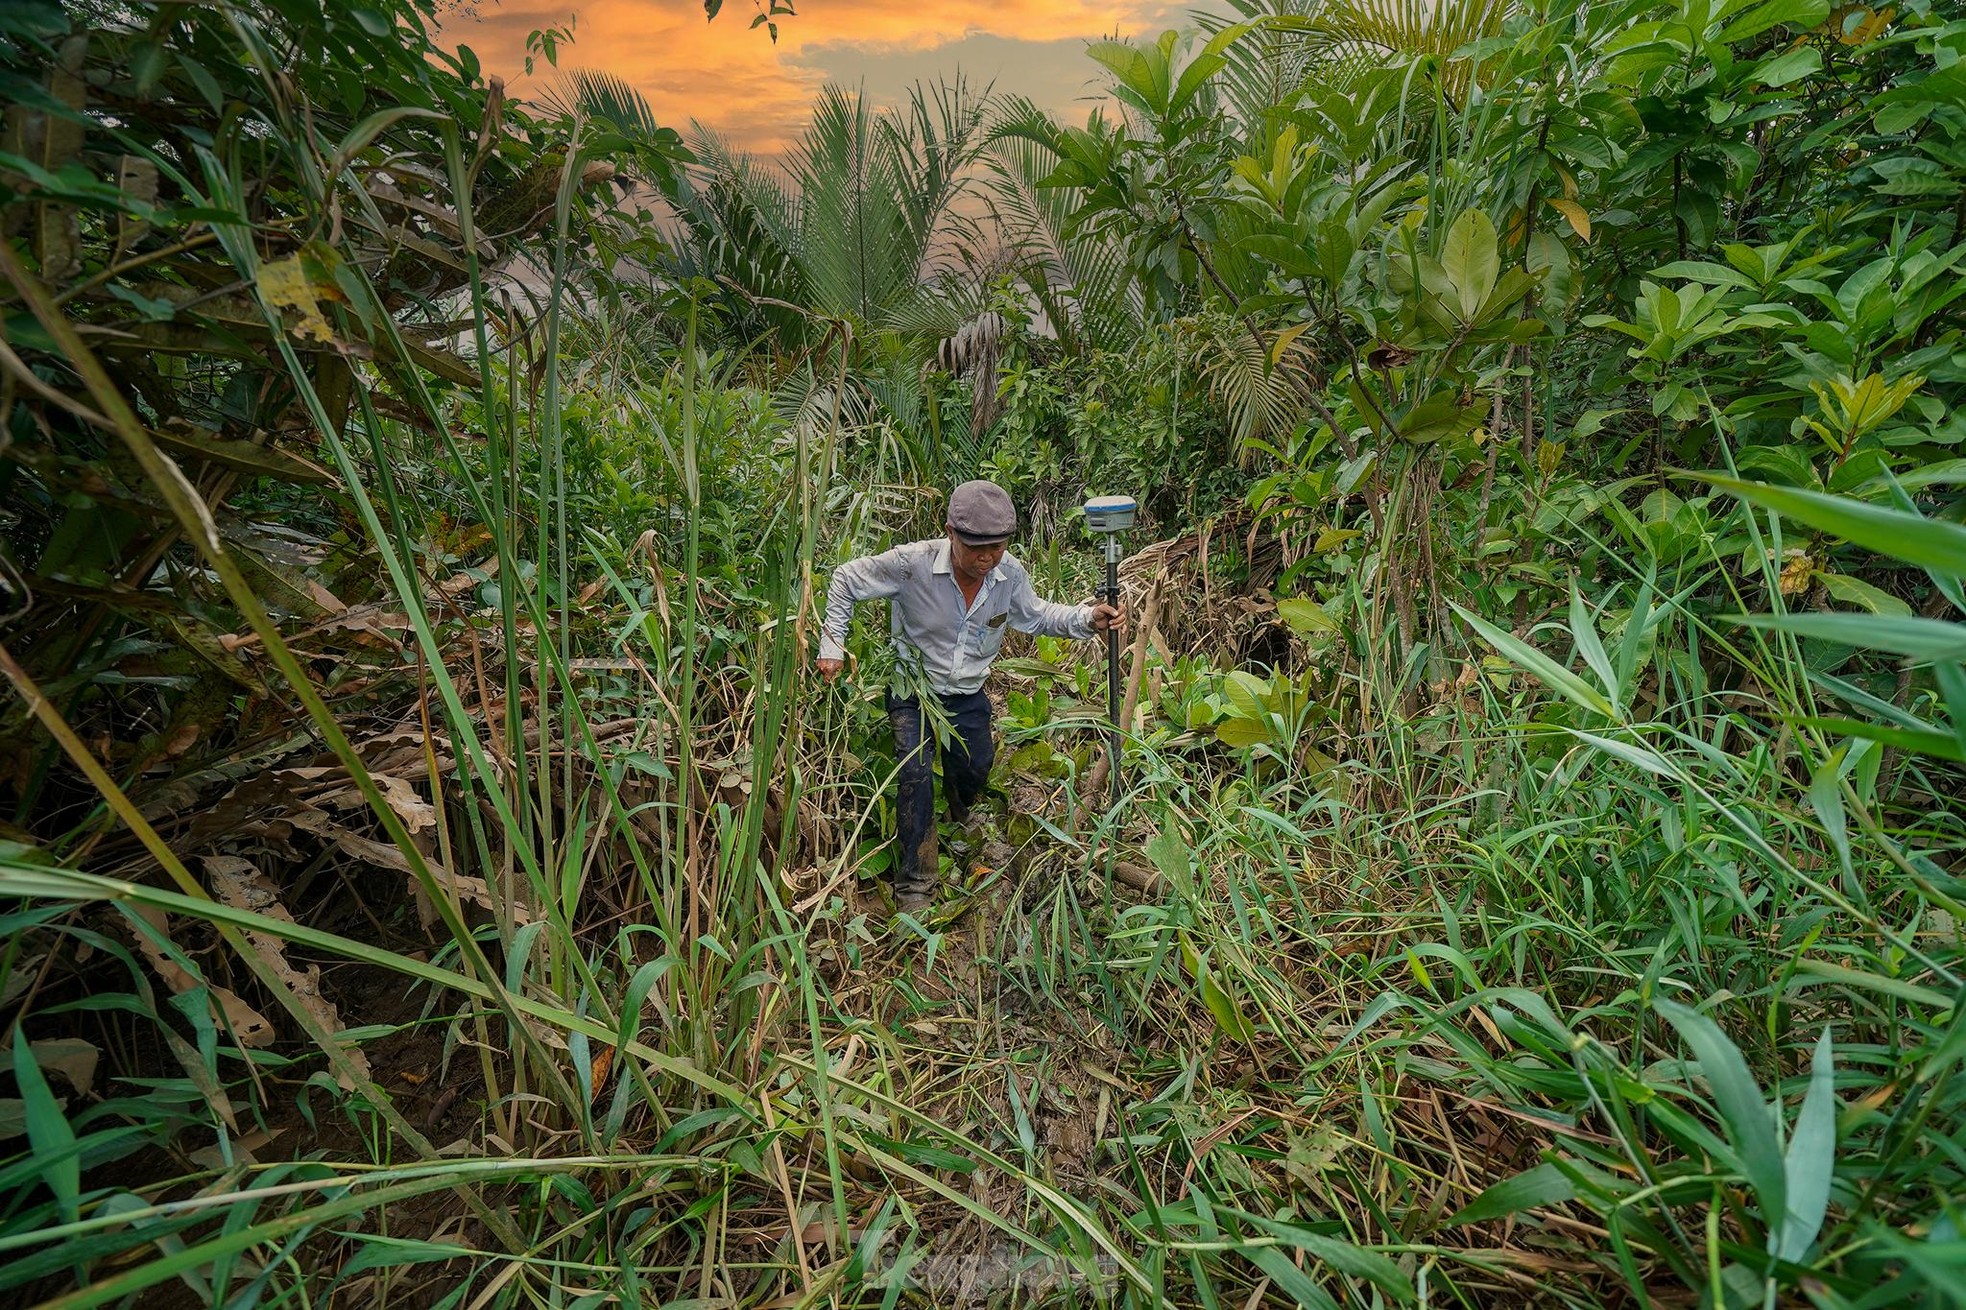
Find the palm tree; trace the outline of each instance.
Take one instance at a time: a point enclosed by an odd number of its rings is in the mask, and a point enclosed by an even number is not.
[[[832,85],[820,92],[808,127],[781,167],[738,151],[698,125],[689,140],[698,162],[682,174],[668,196],[676,214],[674,273],[711,278],[756,311],[757,323],[794,347],[811,343],[827,330],[814,325],[844,321],[860,338],[879,332],[929,333],[950,314],[937,287],[962,271],[977,246],[973,222],[960,207],[982,139],[988,92],[974,93],[960,77],[954,82],[916,86],[900,111],[878,113],[862,95]]]
[[[1302,7],[1300,20],[1284,25],[1302,36],[1301,54],[1324,66],[1326,83],[1341,83],[1386,64],[1430,63],[1442,92],[1461,103],[1481,61],[1462,52],[1473,43],[1499,34],[1513,0],[1320,0]],[[1284,12],[1296,9],[1285,0]]]
[[[998,237],[1009,256],[1016,277],[1036,301],[1050,327],[1068,351],[1123,348],[1144,327],[1144,296],[1131,270],[1126,242],[1107,232],[1087,230],[1071,221],[1085,201],[1080,188],[1046,184],[1061,159],[1047,143],[1056,129],[1043,111],[1025,97],[1006,98],[982,159],[986,170],[982,193]]]

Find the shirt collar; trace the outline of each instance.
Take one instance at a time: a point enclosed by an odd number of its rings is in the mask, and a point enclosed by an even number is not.
[[[946,536],[937,541],[932,567],[932,573],[938,575],[952,575],[951,552],[951,544]],[[1003,582],[1006,577],[1004,564],[1002,560],[986,575],[986,581],[993,583]],[[1006,552],[1004,560],[1010,558]]]

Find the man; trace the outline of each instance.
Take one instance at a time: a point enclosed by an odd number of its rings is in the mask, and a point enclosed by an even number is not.
[[[1004,551],[1018,520],[1009,494],[989,480],[963,483],[950,496],[946,518],[947,537],[914,542],[840,565],[833,573],[816,667],[829,682],[840,674],[854,606],[865,599],[890,600],[890,627],[898,661],[917,670],[946,710],[955,736],[941,754],[949,819],[961,825],[985,788],[994,756],[992,709],[982,687],[1008,629],[1041,635],[1081,638],[1126,625],[1126,611],[1104,603],[1074,606],[1039,599],[1023,565]],[[893,872],[897,907],[917,913],[930,905],[938,866],[931,752],[935,746],[919,702],[890,690],[887,700],[898,757],[898,851]]]

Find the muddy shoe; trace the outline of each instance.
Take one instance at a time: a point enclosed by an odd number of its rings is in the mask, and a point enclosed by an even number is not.
[[[902,913],[911,914],[919,918],[931,908],[934,899],[932,889],[918,885],[898,886],[894,888],[894,901],[897,914]]]

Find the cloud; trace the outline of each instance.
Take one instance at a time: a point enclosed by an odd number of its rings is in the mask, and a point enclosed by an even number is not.
[[[537,90],[553,73],[541,64],[531,79],[523,75],[526,35],[537,28],[574,24],[574,44],[561,50],[560,65],[594,68],[618,75],[642,92],[661,121],[682,126],[693,120],[726,135],[741,147],[767,153],[782,151],[798,136],[814,92],[827,81],[865,87],[876,103],[893,104],[914,81],[962,72],[974,82],[995,81],[998,90],[1027,94],[1047,108],[1069,112],[1095,70],[1083,54],[1083,42],[1116,33],[1135,35],[1181,24],[1182,8],[1156,0],[854,0],[802,0],[798,17],[780,20],[778,44],[748,26],[755,9],[745,0],[727,0],[717,21],[706,23],[698,0],[483,0],[477,14],[449,21],[440,39],[473,47],[487,71],[504,76],[517,95]]]
[[[822,80],[861,90],[876,104],[898,104],[918,80],[954,80],[959,73],[974,89],[989,85],[996,91],[1026,95],[1042,107],[1073,121],[1083,117],[1088,107],[1079,101],[1105,98],[1100,92],[1099,68],[1084,53],[1087,38],[1078,36],[1046,41],[1014,39],[990,34],[972,34],[925,51],[826,42],[803,51],[795,66]]]

